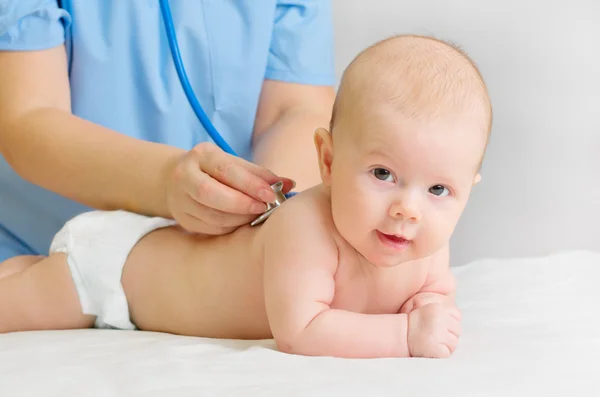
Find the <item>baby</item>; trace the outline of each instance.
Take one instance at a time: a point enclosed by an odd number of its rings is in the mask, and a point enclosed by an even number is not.
[[[294,354],[363,358],[388,357],[448,357],[455,350],[461,333],[460,314],[453,300],[455,284],[449,268],[449,240],[476,182],[491,126],[491,108],[487,90],[478,70],[465,54],[446,43],[427,37],[395,36],[364,50],[346,69],[337,96],[330,128],[316,130],[314,138],[323,183],[284,202],[262,226],[242,228],[220,237],[188,234],[171,221],[123,212],[92,211],[73,218],[55,237],[48,257],[35,262],[13,257],[0,266],[0,332],[96,327],[145,330],[211,338],[274,339],[281,351]]]

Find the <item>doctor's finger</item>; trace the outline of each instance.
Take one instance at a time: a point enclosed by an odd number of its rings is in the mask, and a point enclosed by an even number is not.
[[[258,176],[265,181],[270,185],[271,185],[279,181],[283,181],[283,187],[282,189],[285,194],[290,191],[295,187],[295,183],[292,179],[278,176],[271,171],[265,168],[241,158],[235,158],[242,166],[255,175]]]
[[[199,222],[210,227],[217,226],[215,227],[234,228],[249,223],[258,216],[254,214],[250,215],[244,215],[224,212],[199,203],[190,196],[186,196],[183,203],[181,205],[181,210],[195,219]],[[197,226],[201,228],[202,224]]]
[[[212,152],[208,155],[203,157],[200,163],[200,169],[205,173],[209,175],[216,180],[254,199],[264,203],[275,201],[275,195],[267,181],[250,171],[247,166],[240,162],[239,159],[224,152]]]
[[[207,174],[200,173],[188,187],[188,194],[198,203],[213,209],[228,213],[244,215],[255,214],[260,214],[266,210],[266,203],[255,200],[241,192],[224,184]]]
[[[225,227],[207,224],[200,219],[188,213],[181,213],[178,217],[178,224],[184,229],[189,232],[194,233],[200,233],[210,235],[223,235],[235,230],[235,227]]]

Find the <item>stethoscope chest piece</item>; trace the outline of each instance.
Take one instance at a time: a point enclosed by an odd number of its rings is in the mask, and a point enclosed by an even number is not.
[[[276,200],[271,203],[267,203],[267,207],[264,213],[257,218],[253,221],[249,225],[254,226],[258,225],[262,223],[272,214],[274,210],[282,204],[287,199],[285,195],[282,191],[283,187],[283,183],[280,181],[272,185],[271,184],[271,188],[274,192],[276,196]]]

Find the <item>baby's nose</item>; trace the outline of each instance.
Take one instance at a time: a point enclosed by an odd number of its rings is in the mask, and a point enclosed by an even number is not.
[[[418,223],[421,217],[418,202],[418,200],[407,197],[397,201],[390,206],[389,215],[394,218],[399,219],[413,223]]]

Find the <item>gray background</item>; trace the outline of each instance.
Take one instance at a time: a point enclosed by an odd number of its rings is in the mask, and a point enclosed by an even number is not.
[[[494,122],[492,136],[482,171],[483,180],[476,188],[452,239],[452,265],[459,265],[477,258],[492,257],[539,256],[564,250],[579,249],[600,250],[600,2],[593,0],[554,1],[532,0],[482,1],[478,0],[333,0],[336,49],[336,65],[338,80],[346,66],[359,51],[377,41],[394,34],[407,33],[425,34],[453,42],[465,50],[478,65],[487,83],[494,109]]]

